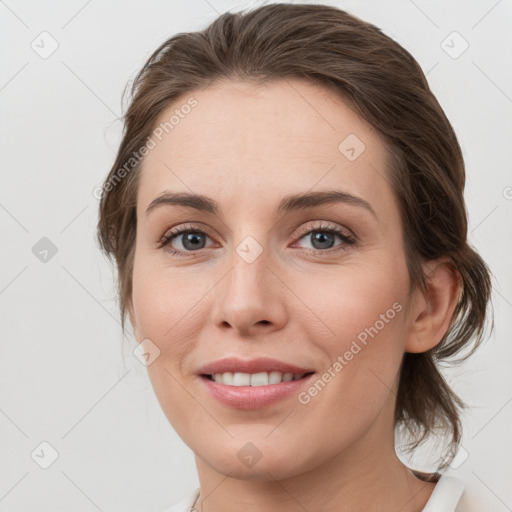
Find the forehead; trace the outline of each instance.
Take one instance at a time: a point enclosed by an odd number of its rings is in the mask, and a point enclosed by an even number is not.
[[[192,91],[178,99],[161,114],[151,136],[154,146],[144,160],[138,194],[138,204],[143,209],[159,194],[166,190],[205,194],[228,206],[235,201],[250,206],[274,206],[284,194],[335,188],[363,197],[379,209],[393,197],[386,176],[387,149],[378,132],[358,115],[335,93],[320,86],[299,80],[279,80],[262,84],[229,81],[217,82],[205,89]],[[191,108],[183,106],[196,104]]]

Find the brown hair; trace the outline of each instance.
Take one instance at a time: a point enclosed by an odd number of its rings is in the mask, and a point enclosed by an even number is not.
[[[124,331],[126,311],[131,299],[136,230],[136,200],[141,161],[135,157],[152,132],[160,114],[181,96],[223,79],[259,81],[290,78],[305,79],[335,91],[363,118],[380,132],[390,153],[389,177],[401,210],[404,235],[404,246],[411,282],[411,290],[426,283],[421,263],[444,256],[448,256],[461,279],[461,293],[450,327],[440,343],[428,352],[404,355],[395,410],[395,425],[403,427],[412,437],[411,449],[436,432],[444,433],[452,442],[449,453],[438,467],[445,467],[454,456],[461,437],[460,409],[465,406],[444,380],[437,366],[440,362],[459,354],[458,363],[470,355],[482,341],[491,289],[490,272],[483,260],[467,243],[467,217],[464,200],[465,171],[462,153],[453,129],[433,94],[418,63],[406,50],[376,27],[334,7],[303,4],[269,4],[245,13],[224,13],[202,31],[175,35],[154,51],[134,80],[131,89],[131,102],[124,118],[125,130],[115,162],[105,181],[99,207],[98,240],[103,251],[116,261],[122,325]]]

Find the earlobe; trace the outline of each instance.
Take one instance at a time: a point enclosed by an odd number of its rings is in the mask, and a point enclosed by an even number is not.
[[[459,300],[461,284],[460,275],[448,258],[432,261],[424,266],[426,290],[417,289],[416,294],[417,299],[414,306],[411,310],[411,324],[405,347],[405,352],[417,353],[424,352],[436,346],[442,339],[446,333],[452,320],[455,309]]]

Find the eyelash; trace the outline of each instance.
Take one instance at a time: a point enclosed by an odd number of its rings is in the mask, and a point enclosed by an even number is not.
[[[306,249],[310,254],[323,256],[327,253],[330,254],[333,252],[348,250],[346,246],[354,245],[356,241],[355,237],[338,228],[335,224],[322,223],[318,226],[305,228],[299,231],[297,240],[301,239],[305,236],[314,232],[325,232],[337,235],[344,243],[336,248],[331,248],[323,250],[317,249]],[[214,239],[208,233],[203,230],[195,228],[191,225],[185,225],[174,229],[165,234],[158,243],[158,248],[164,248],[169,253],[174,256],[181,257],[186,257],[193,253],[200,252],[202,249],[195,251],[182,251],[174,249],[170,245],[172,241],[180,235],[191,233],[202,234]]]

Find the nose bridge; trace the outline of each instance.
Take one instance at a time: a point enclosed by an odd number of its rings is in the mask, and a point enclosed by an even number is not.
[[[230,326],[241,333],[247,333],[254,329],[261,329],[261,326],[267,326],[265,329],[280,328],[285,318],[283,299],[280,295],[278,281],[271,270],[272,256],[269,250],[265,248],[253,237],[247,236],[234,248],[229,260],[231,269],[225,279],[220,296],[217,296],[215,319],[216,324],[220,326]]]
[[[262,294],[268,283],[269,264],[271,259],[268,249],[264,249],[253,237],[247,237],[234,249],[231,260],[232,269],[229,281],[230,292],[242,298],[247,294],[256,297]]]

